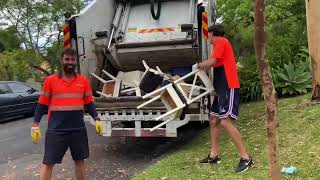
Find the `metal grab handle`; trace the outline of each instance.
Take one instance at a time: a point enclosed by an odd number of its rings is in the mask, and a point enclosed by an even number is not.
[[[78,55],[80,56],[84,56],[85,54],[85,48],[84,41],[84,37],[78,37],[78,39],[82,39],[82,45],[83,53],[81,54]]]

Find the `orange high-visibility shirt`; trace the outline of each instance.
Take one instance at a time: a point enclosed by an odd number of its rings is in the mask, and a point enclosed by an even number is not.
[[[41,104],[48,106],[50,111],[66,111],[83,110],[84,104],[88,104],[92,102],[92,91],[88,80],[82,75],[78,75],[70,80],[68,80],[58,74],[55,74],[50,76],[45,80],[43,88],[38,102]]]
[[[69,80],[62,76],[62,72],[49,76],[45,81],[38,102],[40,106],[48,106],[48,129],[62,129],[67,130],[80,129],[84,129],[85,127],[83,120],[83,113],[85,104],[88,109],[91,116],[96,116],[92,118],[98,117],[93,104],[92,91],[89,82],[86,77],[79,74]],[[36,118],[39,119],[39,117]]]

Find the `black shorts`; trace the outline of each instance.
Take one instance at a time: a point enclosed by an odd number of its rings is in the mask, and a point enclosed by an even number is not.
[[[218,92],[218,96],[216,96],[215,95],[214,100],[210,109],[210,115],[212,115],[221,118],[219,119],[230,117],[235,120],[237,119],[239,114],[240,96],[240,89],[238,88],[226,88],[225,90]]]
[[[69,146],[73,160],[83,160],[89,157],[89,151],[87,134],[86,130],[70,131],[59,131],[47,130],[45,140],[45,152],[43,162],[45,164],[60,164]]]

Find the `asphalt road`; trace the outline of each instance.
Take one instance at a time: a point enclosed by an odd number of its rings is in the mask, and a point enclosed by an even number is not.
[[[86,179],[91,180],[116,179],[129,179],[136,173],[142,170],[148,166],[156,162],[166,154],[174,152],[189,142],[201,130],[188,128],[184,129],[180,134],[178,138],[124,138],[114,137],[110,138],[97,136],[93,127],[88,122],[87,126],[90,150],[90,156],[86,163]],[[4,180],[30,180],[39,179],[39,168],[42,161],[44,150],[44,137],[39,144],[33,144],[30,137],[30,127],[32,122],[32,118],[25,118],[0,124],[0,177]],[[74,175],[74,168],[72,159],[69,150],[63,160],[62,164],[54,166],[53,179],[73,179]],[[42,120],[41,125],[42,136],[44,135],[47,125],[46,120]]]

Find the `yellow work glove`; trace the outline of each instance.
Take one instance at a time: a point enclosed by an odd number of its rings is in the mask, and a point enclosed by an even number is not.
[[[98,135],[102,135],[103,131],[103,126],[101,121],[100,120],[96,120],[95,123],[96,132]]]
[[[40,127],[38,126],[36,127],[32,127],[31,129],[31,133],[32,141],[36,144],[41,138],[41,134]]]

